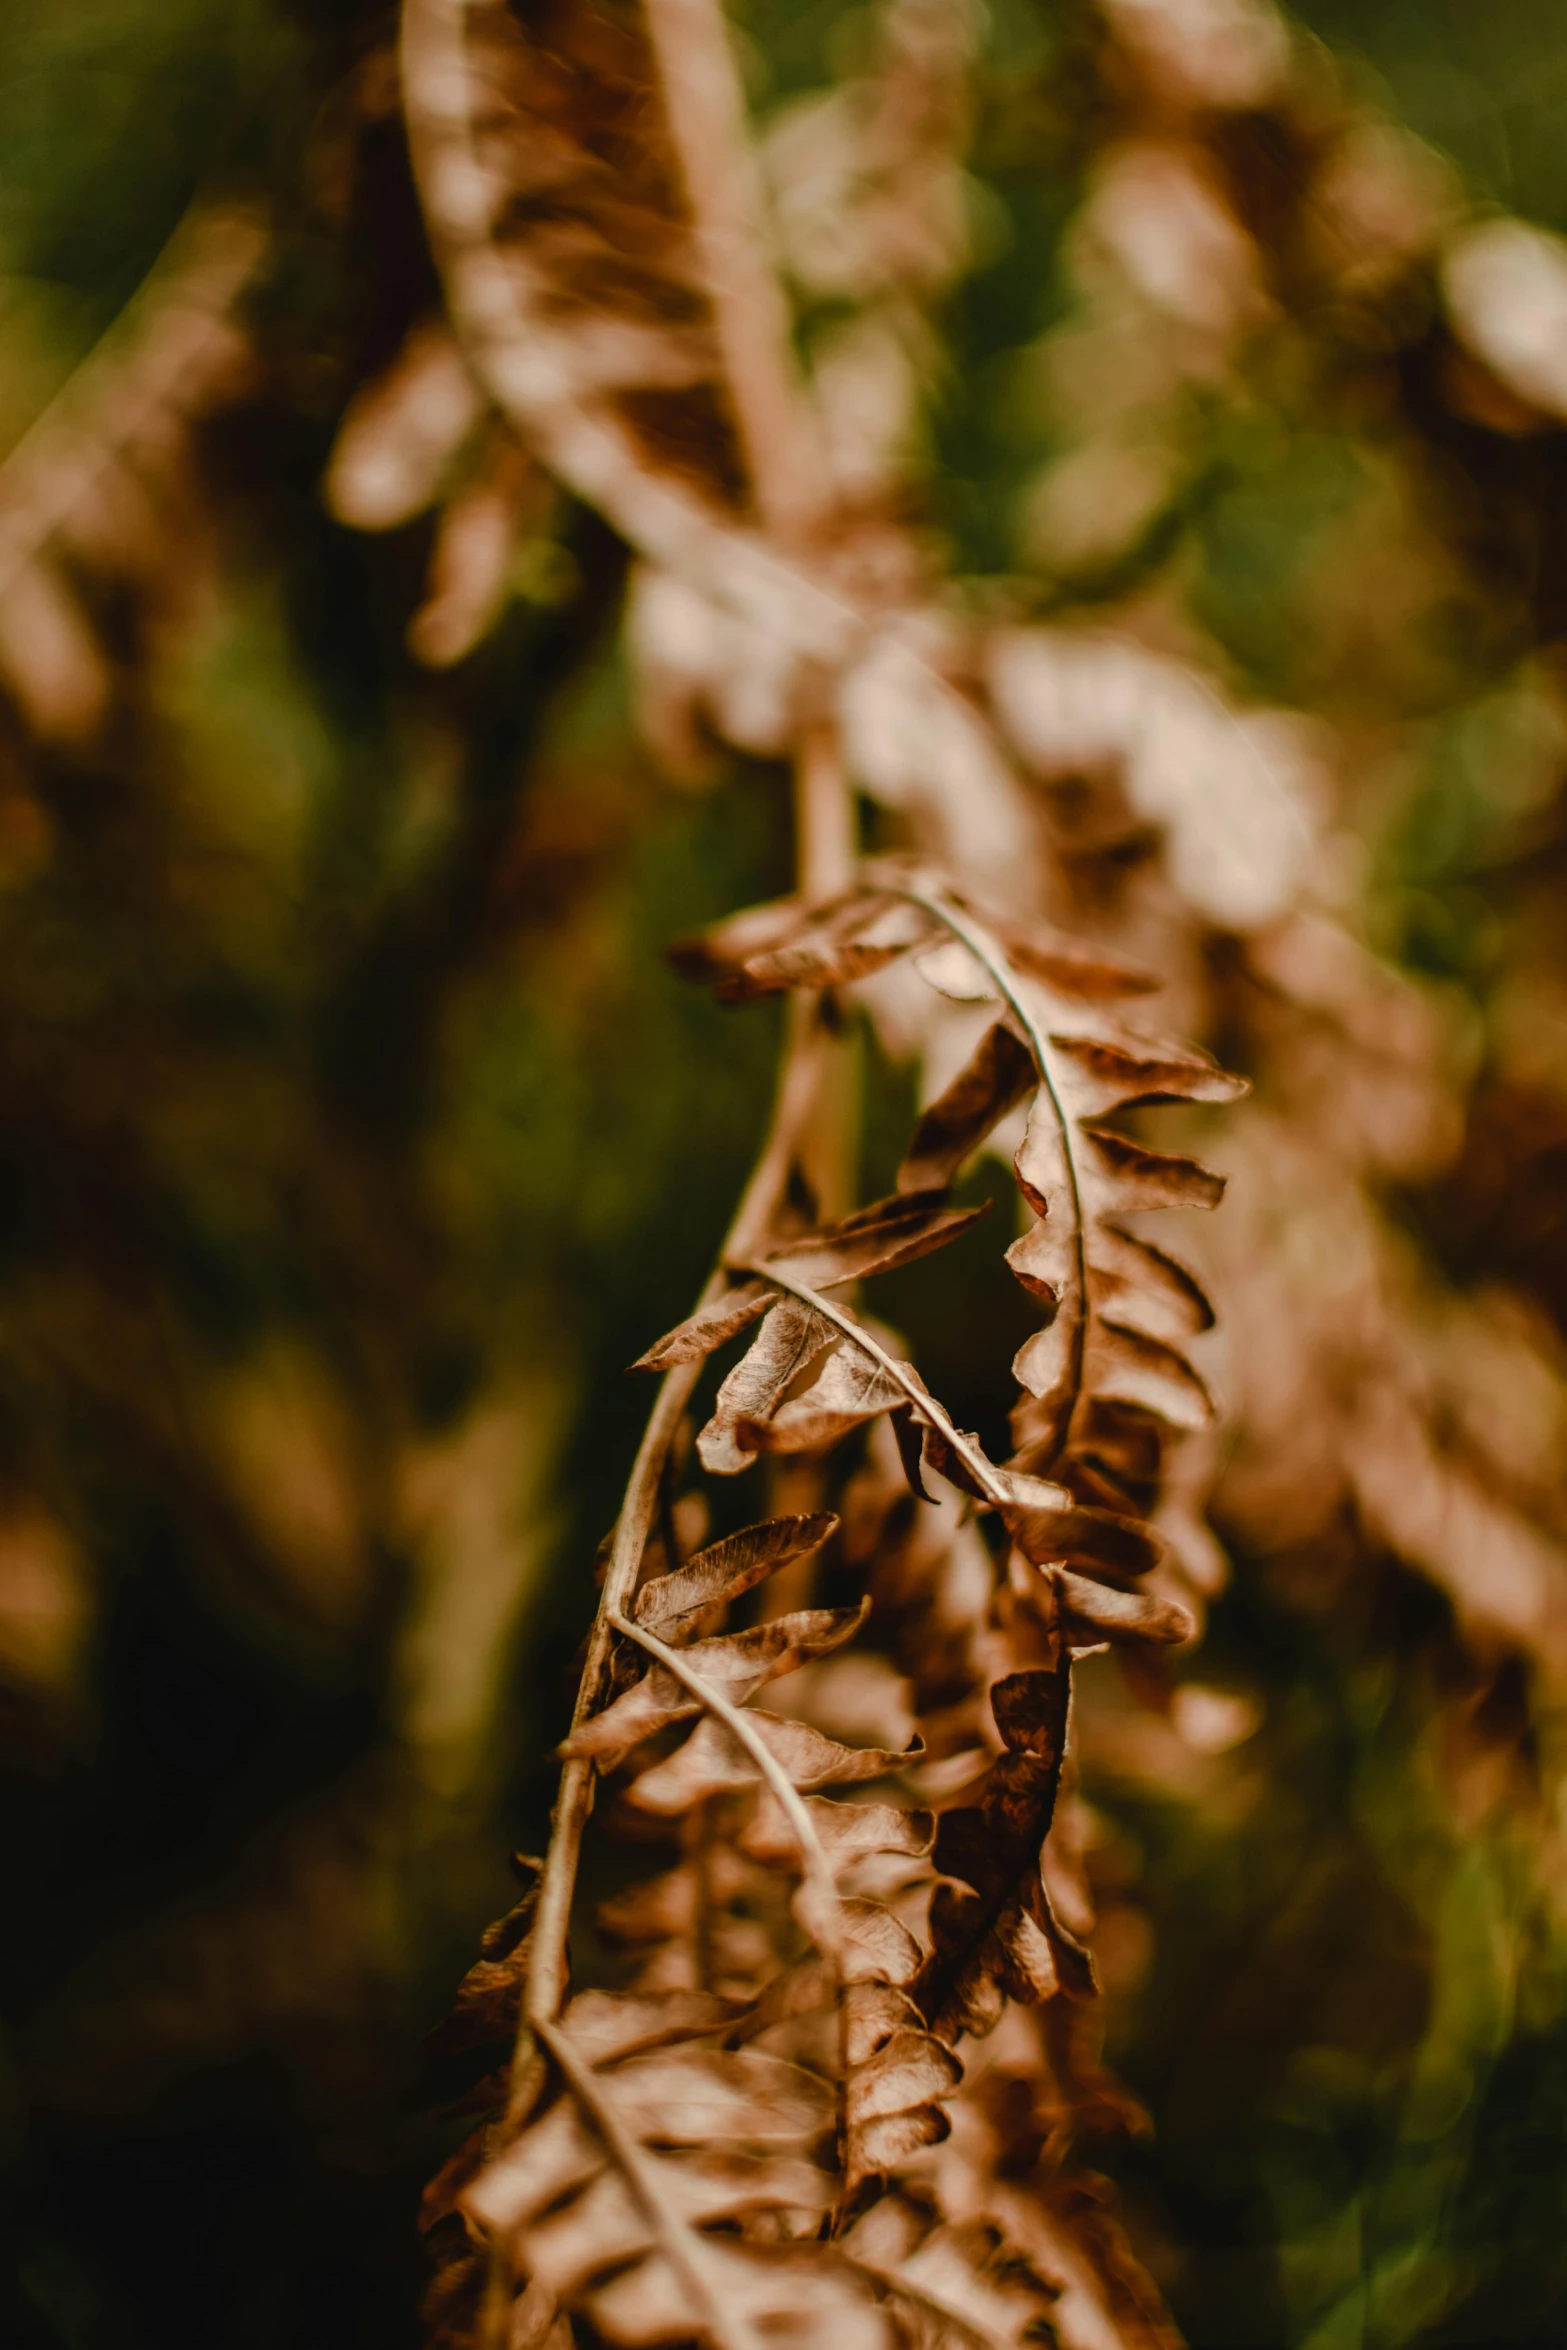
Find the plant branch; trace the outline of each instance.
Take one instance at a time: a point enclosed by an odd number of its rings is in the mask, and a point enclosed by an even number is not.
[[[702,1367],[699,1363],[675,1367],[663,1379],[635,1458],[618,1519],[599,1609],[592,1629],[571,1726],[577,1728],[601,1703],[611,1645],[608,1614],[631,1595],[655,1511],[664,1461]],[[526,2024],[536,2028],[558,2013],[566,1988],[566,1948],[581,1840],[592,1808],[594,1768],[590,1760],[574,1757],[563,1769],[533,1928],[524,2015]],[[703,1300],[715,1291],[710,1282]]]
[[[785,1193],[791,1166],[842,1061],[843,1045],[822,1020],[820,998],[793,1007],[769,1131],[718,1257],[720,1268],[755,1249],[770,1229]],[[673,1368],[661,1383],[624,1495],[572,1718],[573,1730],[598,1709],[605,1693],[612,1642],[611,1617],[624,1612],[631,1598],[661,1492],[667,1455],[702,1370],[700,1362]],[[589,1758],[574,1758],[563,1771],[534,1922],[527,1987],[513,2071],[514,2094],[526,2056],[528,2027],[557,2014],[565,1991],[567,1941],[581,1842],[592,1807],[595,1770]],[[834,743],[823,734],[802,744],[797,770],[796,861],[802,880],[809,874],[831,894],[853,870],[852,807]],[[716,1270],[703,1291],[702,1303],[721,1293],[726,1277]]]
[[[795,826],[798,893],[810,904],[821,903],[841,897],[853,885],[858,861],[854,801],[845,776],[841,746],[834,726],[821,721],[805,727],[795,758]]]
[[[626,1486],[572,1717],[573,1730],[597,1710],[603,1699],[612,1644],[611,1616],[625,1608],[632,1595],[658,1502],[665,1460],[703,1366],[698,1362],[673,1368],[663,1378]],[[527,1987],[516,2065],[525,2061],[528,2028],[557,2014],[566,1986],[566,1949],[581,1841],[592,1807],[595,1767],[589,1758],[573,1758],[563,1769],[533,1927]],[[784,1192],[798,1135],[815,1099],[827,1038],[812,1028],[793,1035],[783,1065],[769,1133],[724,1242],[720,1264],[757,1245],[769,1227]],[[717,1272],[705,1286],[700,1303],[722,1293],[724,1276]]]
[[[854,797],[847,784],[837,732],[829,722],[807,723],[796,750],[794,768],[795,861],[798,892],[809,903],[824,903],[842,896],[853,884],[857,863]],[[855,1038],[851,1029],[840,1024],[824,1057],[815,1109],[801,1140],[800,1170],[814,1197],[818,1219],[827,1223],[847,1212],[852,1200],[858,1133]],[[787,1016],[792,1024],[810,1024],[821,1021],[823,998],[815,993],[792,995]]]
[[[791,1167],[843,1059],[843,1043],[823,1021],[819,996],[792,1004],[770,1128],[701,1299],[704,1304],[723,1291],[726,1265],[757,1248],[771,1228],[785,1194]],[[598,1710],[605,1697],[615,1631],[665,1651],[626,1615],[661,1496],[669,1451],[702,1370],[701,1361],[673,1368],[663,1379],[628,1479],[573,1711],[573,1730]],[[567,1983],[566,1954],[582,1841],[592,1809],[597,1768],[590,1758],[572,1758],[563,1768],[533,1926],[528,1972],[512,2069],[508,2113],[518,2119],[536,2097],[534,2042],[559,2013]],[[796,862],[829,895],[853,869],[852,809],[833,742],[823,738],[803,744],[797,768]],[[841,1969],[842,1934],[835,1886],[804,1806],[749,1722],[735,1730],[778,1794],[800,1840],[806,1871],[818,1880],[833,1963]],[[696,1692],[727,1720],[734,1710],[700,1685]],[[670,1663],[684,1681],[691,1668]]]

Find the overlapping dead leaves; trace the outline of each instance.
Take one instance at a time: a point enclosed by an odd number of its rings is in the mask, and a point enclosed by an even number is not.
[[[996,1016],[969,1065],[920,1120],[895,1194],[829,1224],[780,1229],[727,1264],[698,1311],[650,1348],[638,1368],[665,1371],[746,1342],[716,1388],[693,1451],[707,1477],[732,1477],[779,1453],[814,1458],[868,1422],[887,1421],[915,1512],[938,1490],[949,1536],[976,1545],[958,1598],[943,1539],[912,1574],[895,1507],[859,1555],[831,1511],[766,1519],[682,1557],[669,1512],[626,1617],[612,1688],[563,1749],[616,1779],[622,1819],[677,1844],[675,1863],[608,1901],[600,1931],[623,1954],[624,1989],[579,1992],[555,2022],[535,2015],[522,2105],[483,2122],[433,2189],[429,2216],[448,2257],[435,2303],[438,2339],[464,2342],[501,2297],[516,2339],[547,2339],[566,2313],[612,2341],[805,2341],[837,2329],[871,2344],[1161,2339],[1155,2297],[1125,2292],[1128,2255],[1064,2218],[1060,2166],[1079,2134],[1125,2125],[1127,2105],[1096,2066],[1095,1981],[1071,1859],[1050,1844],[1069,1748],[1072,1656],[1086,1647],[1179,1640],[1192,1627],[1178,1565],[1142,1513],[1160,1452],[1210,1408],[1184,1344],[1208,1313],[1196,1282],[1122,1222],[1149,1206],[1214,1203],[1221,1184],[1192,1161],[1148,1151],[1106,1122],[1134,1103],[1231,1097],[1237,1085],[1203,1057],[1129,1029],[1111,1010],[1143,989],[1141,973],[1041,929],[991,921],[921,868],[886,865],[835,903],[756,908],[675,952],[733,1001],[781,988],[840,989],[905,956],[931,985],[993,1000]],[[891,1338],[849,1301],[858,1283],[979,1234],[949,1186],[999,1120],[1028,1105],[1016,1159],[1025,1232],[1008,1253],[1042,1320],[1019,1356],[1018,1450],[1003,1463],[953,1423]],[[992,2033],[1010,2001],[1039,2013],[1038,2065],[1062,2116],[1054,2159],[1027,2188],[988,2177],[982,2138],[951,2129],[968,2040]],[[811,1718],[856,1637],[903,1666],[930,1729],[899,1746],[852,1743]],[[444,2046],[495,2041],[517,2020],[530,1960],[526,1902],[467,1979]],[[768,1585],[818,1562],[862,1586],[848,1605],[771,1607]],[[750,1701],[798,1676],[806,1692],[780,1712]]]

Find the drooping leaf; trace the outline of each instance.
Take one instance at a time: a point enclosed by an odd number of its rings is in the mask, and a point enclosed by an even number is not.
[[[677,1365],[702,1359],[763,1314],[776,1293],[759,1281],[732,1280],[727,1289],[654,1344],[630,1367],[635,1370],[661,1372]]]
[[[1188,1206],[1209,1209],[1217,1206],[1224,1193],[1224,1179],[1187,1157],[1155,1153],[1116,1134],[1092,1128],[1086,1136],[1095,1170],[1104,1180],[1109,1211],[1117,1213],[1147,1209]]]
[[[697,1453],[704,1467],[713,1473],[733,1475],[749,1466],[755,1457],[754,1449],[743,1441],[741,1432],[751,1423],[765,1419],[791,1384],[837,1337],[835,1326],[800,1300],[786,1295],[768,1312],[756,1339],[720,1385],[711,1417],[697,1437]]]
[[[201,509],[190,496],[197,429],[203,420],[232,407],[256,379],[255,351],[237,313],[242,290],[257,271],[268,241],[261,218],[242,210],[201,205],[192,210],[112,328],[8,454],[0,471],[0,686],[30,732],[42,742],[82,746],[107,725],[116,701],[113,650],[102,624],[106,602],[146,623],[187,607],[207,568]]]
[[[643,1811],[668,1816],[678,1815],[709,1797],[756,1786],[757,1766],[724,1724],[710,1718],[700,1721],[676,1752],[641,1773],[629,1790],[627,1800]],[[832,1739],[808,1723],[751,1709],[748,1718],[797,1788],[811,1790],[885,1777],[919,1759],[925,1750],[919,1742],[904,1751],[850,1747]]]
[[[993,2350],[1022,2350],[1022,2346],[1047,2338],[1056,2297],[1047,2281],[1028,2266],[998,2228],[979,2222],[931,2225],[931,2217],[904,2194],[880,2196],[846,2233],[843,2242],[853,2257],[886,2280],[892,2293],[903,2300],[902,2314],[914,2343]]]
[[[1062,1622],[1070,1639],[1095,1641],[1102,1638],[1145,1640],[1160,1644],[1178,1643],[1190,1638],[1196,1625],[1190,1611],[1179,1603],[1143,1592],[1119,1589],[1092,1578],[1061,1569],[1053,1577]]]
[[[614,1894],[599,1905],[598,1924],[606,1940],[636,1954],[636,1991],[659,1995],[716,1987],[726,1998],[751,1999],[777,1968],[780,1958],[771,1920],[757,1914],[757,1894],[776,1890],[762,1867],[743,1858],[728,1840],[716,1840],[690,1860]]]
[[[948,1183],[999,1121],[1032,1091],[1038,1079],[1029,1052],[1007,1025],[999,1022],[988,1029],[974,1055],[947,1088],[922,1114],[897,1178],[899,1191],[918,1192]]]
[[[326,502],[337,519],[365,532],[395,529],[435,504],[456,455],[484,414],[484,399],[444,322],[426,318],[410,332],[393,362],[357,392],[339,424],[323,486]]]
[[[410,124],[425,202],[458,326],[489,390],[567,480],[614,511],[640,481],[660,484],[669,499],[734,510],[742,500],[740,463],[721,377],[721,362],[659,95],[657,69],[640,20],[569,0],[524,15],[501,0],[480,0],[453,23],[431,0],[421,0],[404,31]]]
[[[857,1608],[795,1611],[746,1630],[693,1643],[684,1653],[690,1666],[732,1703],[741,1704],[757,1689],[814,1657],[824,1655],[852,1636],[866,1614],[864,1604]],[[592,1757],[603,1768],[611,1767],[647,1735],[700,1711],[700,1701],[664,1666],[655,1661],[639,1681],[574,1731],[560,1750],[566,1757]]]
[[[839,1522],[831,1512],[763,1521],[694,1554],[677,1571],[648,1581],[637,1594],[634,1611],[639,1623],[674,1646],[691,1636],[689,1627],[706,1612],[743,1594],[788,1563],[811,1554],[830,1538]]]
[[[792,987],[826,988],[862,978],[941,936],[940,924],[923,908],[873,889],[857,888],[830,904],[813,906],[794,898],[751,910],[671,948],[671,958],[682,974],[714,984],[722,1000],[739,1003]]]
[[[932,1814],[889,1803],[840,1803],[809,1796],[805,1808],[824,1851],[832,1861],[846,1861],[872,1851],[919,1858],[929,1851],[935,1834]],[[740,1838],[740,1848],[755,1859],[795,1865],[799,1858],[799,1841],[776,1796],[768,1790]]]
[[[863,893],[836,911],[814,919],[783,942],[747,957],[741,969],[718,985],[722,999],[739,1003],[789,987],[819,988],[842,985],[870,976],[937,935],[937,926],[923,909],[900,899],[885,900]]]
[[[653,1997],[589,1989],[576,1995],[570,2005],[572,2040],[591,2064],[598,2065],[663,2045],[695,2041],[705,2035],[722,2033],[735,2021],[736,2006],[707,1992],[667,1993]]]
[[[843,1331],[802,1299],[786,1294],[746,1354],[720,1387],[711,1418],[697,1438],[698,1456],[710,1471],[733,1474],[762,1452],[795,1452],[829,1445],[856,1426],[887,1411],[907,1412],[915,1406],[909,1387],[923,1394],[923,1382],[905,1365],[901,1378],[855,1336],[857,1317],[847,1315],[855,1330]],[[956,1236],[980,1211],[940,1211],[910,1195],[905,1204],[921,1211],[910,1218],[882,1212],[898,1203],[883,1203],[836,1228],[831,1253],[823,1252],[820,1264],[832,1279],[847,1278],[842,1266],[870,1260],[865,1269],[878,1272],[905,1263]],[[758,1265],[804,1281],[815,1268],[803,1248],[798,1255],[758,1259]]]
[[[897,2335],[890,2313],[870,2297],[874,2281],[835,2251],[815,2245],[736,2244],[726,2235],[714,2238],[712,2257],[717,2288],[725,2310],[767,2330],[764,2338],[786,2350],[809,2350],[824,2339],[843,2344],[845,2350],[897,2350]],[[650,2276],[626,2268],[596,2291],[590,2304],[595,2321],[612,2341],[630,2346],[683,2339],[692,2326],[689,2298],[676,2290],[665,2263],[657,2263]]]
[[[1088,1119],[1131,1107],[1183,1101],[1217,1104],[1233,1102],[1247,1091],[1246,1082],[1222,1070],[1210,1057],[1172,1044],[1153,1048],[1136,1039],[1117,1043],[1096,1036],[1052,1033],[1050,1041],[1058,1066],[1063,1068],[1075,1115]]]
[[[1041,1507],[1015,1502],[1000,1511],[1017,1546],[1038,1566],[1079,1566],[1120,1578],[1144,1576],[1160,1563],[1166,1552],[1154,1530],[1138,1520],[1092,1507]]]
[[[894,2173],[923,2149],[944,2139],[950,2126],[940,2103],[954,2093],[962,2081],[962,2066],[950,2048],[921,2028],[900,2028],[848,2071],[845,2100],[845,2189],[852,2198],[869,2178]]]
[[[758,1271],[773,1269],[818,1291],[905,1266],[949,1244],[988,1211],[988,1204],[962,1209],[950,1207],[940,1192],[902,1191],[872,1203],[828,1227],[798,1236],[755,1259]]]
[[[842,1971],[846,1984],[901,1989],[914,1983],[926,1956],[917,1938],[884,1903],[865,1897],[849,1897],[839,1904],[843,1938]],[[758,2032],[782,2021],[832,2006],[838,1988],[832,1966],[819,1952],[811,1952],[778,1973],[756,2002],[753,2019]]]
[[[1106,1314],[1097,1319],[1088,1346],[1087,1378],[1097,1396],[1149,1410],[1174,1427],[1200,1428],[1212,1420],[1214,1407],[1206,1386],[1179,1348],[1146,1334]]]
[[[934,1859],[941,1876],[931,1907],[932,1950],[914,1994],[929,2027],[947,2041],[993,2030],[1008,1996],[1030,2003],[1063,1992],[1079,1997],[1093,1993],[1093,1974],[1087,1955],[1056,1920],[1044,1884],[1040,1857],[1053,1817],[1066,1739],[1071,1667],[1065,1657],[1059,1664],[1006,1676],[991,1689],[991,1708],[1008,1751],[989,1767],[976,1803],[946,1811],[939,1819]]]
[[[648,2143],[709,2149],[717,2144],[751,2151],[812,2141],[832,2120],[831,2092],[814,2074],[750,2049],[721,2049],[702,2042],[638,2051],[615,2065],[615,2104],[627,2127]]]
[[[485,1929],[480,1942],[481,1956],[459,1983],[451,2014],[425,2038],[430,2053],[441,2055],[479,2047],[515,2035],[529,1953],[529,1932],[537,1902],[539,1862],[521,1861],[528,1878],[521,1898],[505,1916]]]
[[[1045,1323],[1018,1350],[1013,1371],[1033,1402],[1026,1465],[1048,1465],[1073,1441],[1083,1413],[1097,1395],[1135,1403],[1177,1427],[1199,1426],[1212,1414],[1205,1388],[1178,1343],[1207,1325],[1212,1315],[1198,1285],[1172,1260],[1121,1230],[1112,1217],[1133,1209],[1216,1205],[1224,1182],[1190,1159],[1159,1154],[1072,1116],[1070,1084],[1058,1077],[1055,1093],[1041,1088],[1014,1163],[1020,1189],[1036,1220],[1006,1254],[1014,1274],[1047,1313]],[[1188,1074],[1192,1084],[1227,1088],[1231,1082],[1195,1059]],[[1178,1065],[1169,1058],[1137,1067],[1164,1072],[1173,1092]],[[1109,1061],[1132,1086],[1122,1057]]]
[[[764,1416],[750,1414],[736,1425],[736,1441],[746,1452],[782,1454],[826,1448],[868,1419],[885,1412],[909,1407],[905,1390],[881,1365],[847,1338],[840,1335],[814,1366],[809,1382]]]
[[[874,1203],[833,1224],[791,1238],[757,1257],[756,1263],[812,1289],[824,1291],[908,1264],[956,1239],[985,1210],[949,1208],[939,1194],[896,1196]],[[731,1271],[729,1286],[652,1346],[632,1368],[657,1372],[704,1357],[766,1312],[778,1294],[765,1281]],[[793,1326],[788,1317],[768,1344],[780,1343],[782,1331]]]
[[[804,2269],[779,2264],[779,2226],[806,2237],[834,2199],[834,2180],[810,2157],[832,2122],[833,2092],[817,2075],[761,2052],[678,2039],[621,2056],[601,2054],[597,2015],[581,2034],[569,2008],[560,2030],[579,2050],[593,2088],[585,2107],[569,2085],[478,2173],[463,2195],[463,2210],[525,2280],[565,2309],[580,2310],[609,2338],[631,2344],[710,2338],[709,2315],[741,2313],[773,2339],[797,2339],[802,2313],[864,2350],[892,2350],[893,2334],[881,2316],[873,2284],[823,2247]],[[633,2149],[623,2162],[614,2149],[624,2142]]]
[[[1070,999],[1111,1000],[1151,993],[1163,985],[1159,975],[1106,949],[1047,927],[1036,919],[1026,924],[1004,921],[992,925],[1014,968],[1041,982],[1053,992]]]
[[[731,974],[743,970],[748,959],[780,947],[815,917],[800,898],[788,897],[733,914],[706,930],[672,942],[665,950],[668,961],[679,974],[695,982],[715,985]]]
[[[1136,992],[1146,975],[1051,934],[980,916],[930,874],[888,866],[886,890],[857,889],[824,908],[791,901],[742,916],[687,950],[684,963],[733,992],[847,979],[853,954],[916,953],[922,971],[950,956],[967,972],[958,994],[1004,996],[1007,1007],[962,1071],[921,1120],[898,1178],[900,1193],[915,1200],[945,1184],[997,1123],[1032,1091],[1035,1097],[1014,1170],[1034,1221],[1007,1253],[1014,1273],[1046,1312],[1043,1326],[1019,1349],[1013,1369],[1030,1398],[1023,1467],[1042,1467],[1071,1444],[1098,1392],[1185,1428],[1208,1416],[1202,1383],[1178,1344],[1210,1320],[1206,1299],[1181,1268],[1110,1221],[1117,1213],[1154,1207],[1216,1204],[1224,1183],[1188,1158],[1156,1153],[1092,1122],[1114,1110],[1169,1101],[1232,1101],[1245,1085],[1191,1047],[1084,1029],[1075,1003]],[[809,1449],[830,1441],[878,1404],[898,1408],[867,1370],[851,1377],[864,1395],[835,1397],[843,1350],[810,1404],[774,1385],[766,1408],[747,1407],[707,1440],[732,1468],[759,1450]],[[866,1264],[863,1238],[841,1227],[815,1268],[778,1256],[780,1270],[816,1290]],[[922,1457],[983,1499],[965,1465],[928,1432]],[[914,1440],[904,1429],[914,1488],[922,1492]],[[930,1246],[949,1235],[933,1225]]]
[[[1213,1307],[1198,1282],[1181,1263],[1139,1236],[1132,1236],[1107,1217],[1100,1217],[1090,1238],[1090,1270],[1101,1305],[1124,1323],[1147,1322],[1150,1335],[1195,1335],[1213,1327]]]

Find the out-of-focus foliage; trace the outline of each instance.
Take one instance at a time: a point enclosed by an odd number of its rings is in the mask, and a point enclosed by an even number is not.
[[[588,1574],[643,1404],[617,1372],[689,1305],[765,1111],[769,1015],[725,1016],[663,972],[664,940],[786,881],[785,822],[764,693],[704,726],[701,646],[682,690],[677,610],[643,603],[644,674],[623,670],[624,551],[486,419],[440,339],[383,10],[39,1],[0,30],[0,894],[0,1633],[9,2253],[0,2331],[29,2347],[412,2341],[417,2189],[451,2136],[419,2041],[502,1891],[489,1855],[539,1832]],[[1117,2065],[1151,2107],[1156,2135],[1110,2153],[1140,2247],[1194,2344],[1342,2349],[1557,2341],[1567,2320],[1560,2119],[1567,2082],[1561,1904],[1567,1093],[1563,887],[1567,247],[1559,136],[1567,47],[1546,6],[1312,5],[1294,29],[1242,0],[1003,0],[971,34],[932,14],[951,112],[886,116],[881,210],[845,203],[843,167],[890,76],[863,11],[765,5],[742,19],[784,253],[845,494],[901,504],[998,645],[987,688],[1036,776],[1066,880],[1114,933],[1178,970],[1180,1009],[1261,1080],[1219,1152],[1232,1192],[1210,1248],[1234,1419],[1213,1513],[1233,1568],[1167,1717],[1129,1711],[1109,1674],[1083,1710],[1089,1851]],[[1000,1416],[975,1367],[1015,1337],[1002,1283],[981,1308],[912,1289],[896,1308],[961,1420]],[[377,449],[389,368],[425,366],[429,447]],[[867,1160],[887,1150],[911,1081],[868,1051]],[[1255,763],[1284,779],[1282,832],[1247,794]],[[1301,885],[1290,794],[1314,841]]]

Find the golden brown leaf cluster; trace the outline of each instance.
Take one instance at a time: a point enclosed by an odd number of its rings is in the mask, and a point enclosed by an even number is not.
[[[774,1117],[701,1297],[632,1365],[655,1400],[600,1569],[549,1842],[463,1982],[434,2050],[486,2068],[461,2105],[465,2137],[427,2191],[430,2341],[449,2350],[695,2343],[1165,2350],[1174,2330],[1101,2171],[1145,2119],[1101,2059],[1117,1946],[1095,1913],[1107,1884],[1129,1976],[1147,1931],[1115,1889],[1083,1781],[1097,1770],[1164,1799],[1218,1784],[1259,1709],[1184,1670],[1236,1553],[1319,1616],[1371,1605],[1392,1567],[1444,1611],[1437,1781],[1454,1819],[1524,1818],[1531,1901],[1560,1904],[1542,1741],[1567,1672],[1567,1385],[1554,1344],[1513,1298],[1448,1285],[1406,1211],[1410,1194],[1483,1201],[1491,1164],[1464,1125],[1473,1044],[1452,1001],[1377,955],[1356,794],[1407,756],[1383,705],[1433,701],[1419,648],[1442,627],[1478,629],[1505,551],[1551,634],[1552,562],[1514,556],[1562,486],[1564,250],[1516,221],[1467,221],[1446,170],[1376,115],[1263,0],[1097,0],[1082,16],[1082,185],[1061,249],[1068,313],[1029,347],[1023,372],[1061,431],[1023,502],[1018,555],[1044,585],[959,578],[920,501],[925,415],[944,390],[943,303],[985,232],[963,169],[982,96],[976,15],[960,0],[886,0],[849,76],[756,127],[719,0],[402,0],[396,95],[382,55],[358,103],[402,115],[434,280],[342,409],[320,490],[336,522],[386,535],[428,517],[407,648],[424,670],[461,670],[523,591],[548,602],[552,528],[572,500],[629,552],[621,645],[642,738],[685,788],[736,756],[793,773],[795,887],[672,946],[675,969],[743,1017],[782,999]],[[254,382],[244,301],[266,234],[250,215],[198,208],[119,329],[0,468],[0,677],[20,731],[45,753],[110,741],[140,648],[198,603],[205,576],[198,433]],[[1208,418],[1288,405],[1300,388],[1374,447],[1362,504],[1300,596],[1315,670],[1264,707],[1245,697],[1180,563],[1160,557],[1212,489],[1194,454]],[[1028,1311],[1005,1446],[959,1426],[866,1286],[932,1259],[976,1269],[1003,1257]],[[282,1532],[319,1594],[370,1551],[368,1471],[309,1389],[320,1472],[279,1492],[265,1410],[241,1396],[214,1437],[213,1508]],[[855,1036],[917,1070],[919,1108],[885,1197],[854,1197]],[[1549,1039],[1504,1004],[1490,1106],[1498,1150],[1560,1114]],[[69,1613],[75,1551],[46,1512],[9,1523],[6,1571]],[[1488,720],[1567,743],[1560,678],[1519,660]],[[160,1460],[188,1441],[146,1380],[123,1408]],[[462,1476],[406,1452],[388,1518]],[[1470,513],[1451,475],[1483,441],[1496,510]],[[1011,1170],[1005,1217],[983,1222],[970,1177],[987,1158]],[[1169,1252],[1152,1210],[1218,1207],[1224,1210]],[[531,1404],[489,1432],[506,1454]]]

